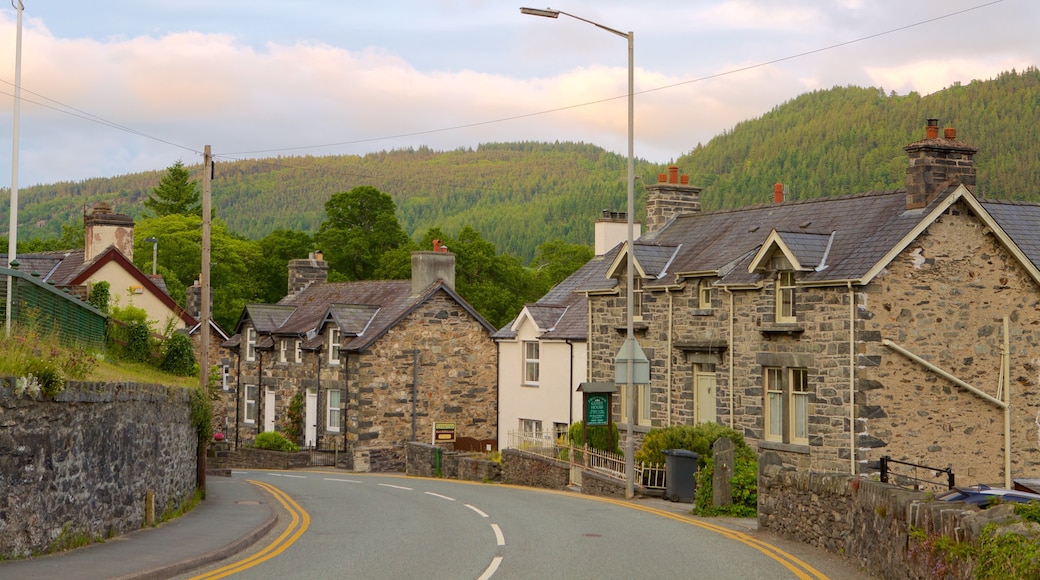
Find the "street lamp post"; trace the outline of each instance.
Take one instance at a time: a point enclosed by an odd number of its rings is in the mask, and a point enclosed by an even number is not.
[[[527,8],[521,7],[521,13],[540,17],[557,18],[561,14],[590,24],[626,39],[628,44],[628,148],[627,171],[627,239],[626,249],[628,253],[626,275],[626,340],[619,357],[628,353],[633,359],[639,350],[634,337],[633,287],[634,281],[633,253],[634,247],[634,34],[630,31],[626,33],[584,18],[558,10]],[[635,360],[628,360],[625,380],[628,423],[625,456],[626,478],[626,498],[634,497],[633,482],[633,466],[634,449],[633,426],[635,410],[634,374]]]
[[[154,278],[157,274],[157,248],[158,240],[154,237],[149,237],[142,240],[153,245],[152,275]]]
[[[11,0],[17,12],[15,64],[14,101],[12,134],[12,154],[11,187],[9,218],[9,231],[7,263],[2,266],[9,269],[16,260],[18,212],[18,169],[20,112],[21,98],[21,65],[22,19],[24,6],[21,0]],[[10,337],[12,329],[12,321],[14,277],[8,275],[5,309],[5,336]]]

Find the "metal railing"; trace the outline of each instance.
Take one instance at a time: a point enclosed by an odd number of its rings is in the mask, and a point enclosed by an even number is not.
[[[543,457],[574,463],[602,474],[622,480],[626,479],[625,459],[624,455],[601,450],[586,446],[574,446],[550,436],[536,433],[509,432],[509,447]],[[633,480],[646,489],[665,489],[666,477],[664,464],[639,462],[634,465]]]
[[[887,455],[880,458],[880,480],[884,483],[890,483],[904,487],[911,487],[916,491],[921,490],[921,484],[940,487],[946,485],[948,489],[953,489],[955,485],[955,476],[951,468],[937,468],[894,460]],[[913,475],[892,472],[890,464],[897,464],[914,468]],[[932,478],[918,477],[921,470],[933,472]],[[946,483],[935,480],[944,474],[946,475]]]

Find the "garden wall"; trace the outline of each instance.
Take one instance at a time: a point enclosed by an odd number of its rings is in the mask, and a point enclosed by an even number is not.
[[[190,422],[190,392],[186,389],[128,383],[105,384],[70,381],[64,391],[52,399],[34,400],[13,396],[14,378],[0,376],[0,491],[0,557],[25,557],[74,536],[109,537],[141,528],[145,522],[146,493],[154,492],[155,514],[175,508],[192,497],[196,486],[197,466],[197,436]]]
[[[782,466],[776,454],[768,452],[760,456],[758,486],[758,521],[760,529],[768,529],[788,538],[843,555],[878,577],[888,579],[935,578],[937,569],[942,568],[940,576],[949,579],[972,578],[971,569],[946,569],[933,548],[935,537],[944,536],[963,541],[974,540],[985,525],[1014,519],[1012,505],[1003,505],[982,510],[959,503],[928,501],[928,494],[845,474],[813,472]]]
[[[502,481],[502,467],[496,462],[475,457],[465,452],[457,452],[433,445],[424,443],[409,442],[407,446],[406,474],[425,477],[438,477],[474,481]]]

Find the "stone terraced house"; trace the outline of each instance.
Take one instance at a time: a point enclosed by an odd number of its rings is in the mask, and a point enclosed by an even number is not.
[[[232,426],[228,440],[239,446],[251,441],[259,431],[284,430],[287,410],[294,395],[300,393],[304,400],[303,446],[345,450],[350,469],[394,470],[404,466],[404,443],[411,441],[432,441],[435,423],[454,423],[457,447],[495,445],[497,434],[496,350],[491,335],[495,329],[454,291],[455,255],[435,246],[435,251],[412,253],[412,280],[326,282],[328,265],[318,252],[307,259],[289,261],[289,294],[276,304],[247,304],[231,338],[222,345],[230,351],[228,383],[233,391],[226,413]]]
[[[631,419],[638,438],[653,427],[714,421],[737,428],[760,450],[775,450],[788,464],[820,471],[875,474],[881,456],[922,465],[952,468],[961,483],[1009,484],[1012,477],[1035,477],[1040,469],[1038,445],[1040,350],[1040,204],[977,199],[972,147],[958,140],[952,128],[939,137],[938,121],[930,120],[925,139],[908,145],[909,165],[904,189],[786,202],[779,186],[773,204],[701,213],[697,189],[673,168],[647,189],[647,234],[600,259],[601,275],[580,272],[583,283],[574,288],[588,300],[588,381],[614,381],[614,361],[625,338],[625,274],[629,258],[635,266],[634,311],[636,338],[651,363],[651,384],[635,386],[636,416]],[[626,392],[613,405],[623,434],[631,418],[624,415]]]

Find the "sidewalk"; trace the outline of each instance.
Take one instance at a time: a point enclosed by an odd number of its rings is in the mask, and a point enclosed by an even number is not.
[[[32,578],[36,580],[63,580],[116,579],[124,580],[169,578],[206,564],[220,560],[241,551],[258,540],[276,524],[277,519],[268,496],[259,488],[241,479],[211,476],[207,480],[207,499],[188,514],[157,527],[139,530],[117,538],[68,552],[31,559],[0,562],[0,578]]]

